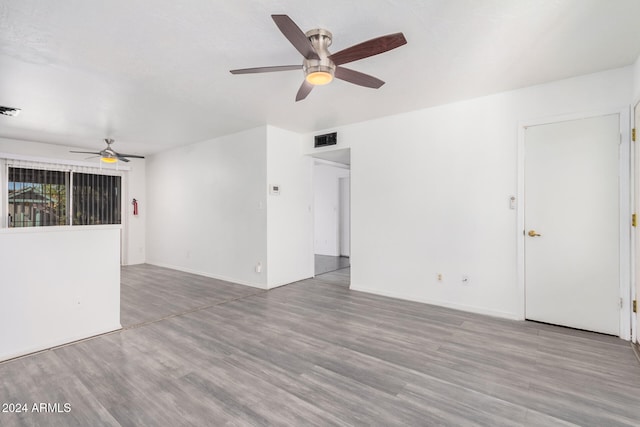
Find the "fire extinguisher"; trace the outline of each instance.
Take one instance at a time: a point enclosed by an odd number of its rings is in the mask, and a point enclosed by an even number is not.
[[[138,215],[138,201],[134,198],[132,202],[133,208],[133,215]]]

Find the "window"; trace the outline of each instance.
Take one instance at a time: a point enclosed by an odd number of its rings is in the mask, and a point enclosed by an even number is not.
[[[14,168],[9,168],[8,213],[9,227],[22,227],[68,225],[67,208],[68,203],[67,196],[67,191],[69,179],[69,172]]]
[[[73,178],[73,225],[121,224],[120,186],[121,177],[117,176],[100,175],[81,173],[74,173]]]
[[[24,168],[8,167],[8,227],[35,227],[40,226],[121,224],[121,177],[117,176]]]

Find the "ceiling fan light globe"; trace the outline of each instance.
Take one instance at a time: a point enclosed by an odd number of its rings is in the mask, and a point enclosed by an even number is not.
[[[101,157],[101,161],[105,163],[115,163],[119,160],[117,158],[113,157]]]
[[[313,85],[325,85],[329,83],[333,80],[333,76],[330,72],[322,71],[310,72],[312,73],[307,74],[306,79],[307,82]]]

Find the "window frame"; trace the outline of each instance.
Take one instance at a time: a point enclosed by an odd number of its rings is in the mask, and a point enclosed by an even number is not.
[[[74,227],[70,211],[66,212],[69,217],[69,224],[65,225],[30,227],[8,227],[8,189],[9,167],[52,170],[101,175],[120,176],[120,224],[86,225],[93,227],[116,227],[125,228],[128,221],[127,216],[128,178],[128,172],[132,169],[128,166],[118,164],[108,165],[62,159],[47,158],[0,152],[0,229],[7,229],[28,228],[34,230],[40,230],[55,227]],[[73,174],[71,174],[69,193],[67,199],[70,208],[73,202],[72,197]]]

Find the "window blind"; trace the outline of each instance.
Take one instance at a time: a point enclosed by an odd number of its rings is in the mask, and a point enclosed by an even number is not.
[[[7,167],[7,223],[8,227],[30,227],[64,225],[86,225],[121,224],[122,193],[121,186],[121,176],[62,170],[62,165],[47,164],[48,169],[21,166],[17,168],[12,161],[12,165]],[[82,168],[92,170],[94,168]]]
[[[73,209],[73,225],[84,225],[117,224],[121,223],[121,176],[114,176],[80,173],[73,173],[72,177],[73,181]]]

